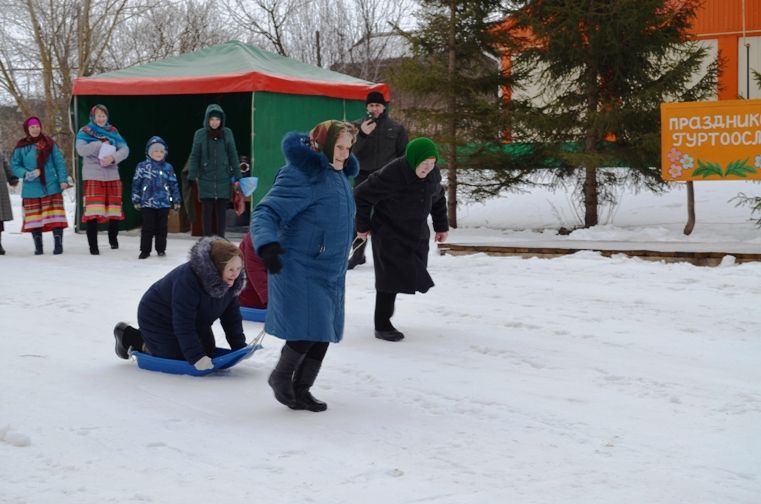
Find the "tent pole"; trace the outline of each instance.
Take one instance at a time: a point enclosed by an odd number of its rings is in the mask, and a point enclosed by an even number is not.
[[[77,169],[78,163],[78,156],[76,150],[76,135],[79,131],[78,120],[78,95],[73,95],[73,113],[70,112],[70,125],[73,126],[73,130],[74,140],[71,145],[72,153],[72,177],[74,181],[75,189],[75,219],[74,228],[75,232],[81,231],[80,222],[81,215],[80,200],[80,177]]]
[[[256,166],[256,161],[255,142],[256,138],[255,125],[255,102],[256,92],[251,92],[250,135],[250,154],[249,158],[250,168],[249,174],[254,177],[255,173],[254,170],[257,170],[256,176],[261,177],[261,171]],[[250,210],[253,212],[255,201],[256,190],[249,196]]]

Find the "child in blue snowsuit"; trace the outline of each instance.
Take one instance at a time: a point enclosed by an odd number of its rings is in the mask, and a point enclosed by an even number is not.
[[[168,216],[170,209],[179,210],[181,201],[178,183],[173,167],[166,160],[168,153],[168,147],[165,141],[157,136],[152,136],[146,144],[146,159],[137,165],[132,184],[132,202],[135,209],[141,211],[143,223],[141,233],[140,252],[139,259],[145,259],[150,255],[154,236],[155,236],[155,248],[159,256],[164,256],[166,252]]]

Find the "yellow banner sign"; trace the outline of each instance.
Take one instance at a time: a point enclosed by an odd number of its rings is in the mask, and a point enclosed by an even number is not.
[[[713,180],[742,180],[761,179],[761,100],[727,100],[708,102],[661,103],[661,174],[665,181]]]

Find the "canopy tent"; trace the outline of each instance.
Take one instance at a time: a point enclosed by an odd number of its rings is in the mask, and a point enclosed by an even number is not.
[[[258,202],[269,189],[277,171],[284,163],[279,143],[287,131],[306,131],[320,121],[329,119],[354,120],[364,115],[366,93],[379,90],[389,100],[388,87],[303,63],[236,41],[232,41],[185,54],[146,64],[75,80],[73,87],[72,124],[75,131],[88,122],[89,109],[99,102],[108,107],[111,120],[130,146],[130,157],[119,166],[125,195],[130,194],[135,165],[145,158],[145,142],[153,135],[160,135],[169,145],[169,160],[179,177],[189,155],[194,131],[202,126],[206,106],[212,102],[221,105],[226,114],[226,125],[232,129],[239,154],[250,156],[253,175],[259,176],[259,185],[253,196],[254,203]],[[125,196],[126,228],[138,226],[140,217],[129,204],[129,197]],[[78,179],[81,172],[81,159],[75,156]],[[81,197],[77,213],[77,226],[81,213]]]

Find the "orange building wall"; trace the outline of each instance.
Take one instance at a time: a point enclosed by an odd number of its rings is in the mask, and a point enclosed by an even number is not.
[[[692,31],[699,38],[715,38],[719,35],[727,35],[742,36],[742,27],[743,2],[745,6],[745,24],[746,34],[756,36],[761,35],[761,0],[706,0],[698,11],[696,21]]]
[[[724,60],[719,82],[718,100],[738,99],[739,77],[739,69],[741,61],[745,61],[745,53],[739,54],[746,49],[740,45],[743,36],[761,38],[761,0],[705,0],[697,12],[695,22],[691,32],[697,40],[716,40],[720,57]],[[504,71],[509,72],[511,64],[511,55],[504,53],[501,58]],[[760,59],[757,54],[751,54],[751,69],[761,71],[757,64],[752,64]],[[500,24],[498,29],[510,29],[511,21],[507,19]],[[502,99],[509,101],[512,94],[510,89],[504,89]],[[684,0],[671,0],[671,4],[677,8]]]
[[[719,100],[737,99],[738,93],[738,87],[740,56],[739,52],[742,35],[756,37],[761,36],[761,0],[706,0],[698,11],[692,31],[696,38],[701,40],[712,39],[717,40],[719,53],[724,62],[719,82],[720,89],[718,95]],[[745,26],[743,31],[743,13]]]

